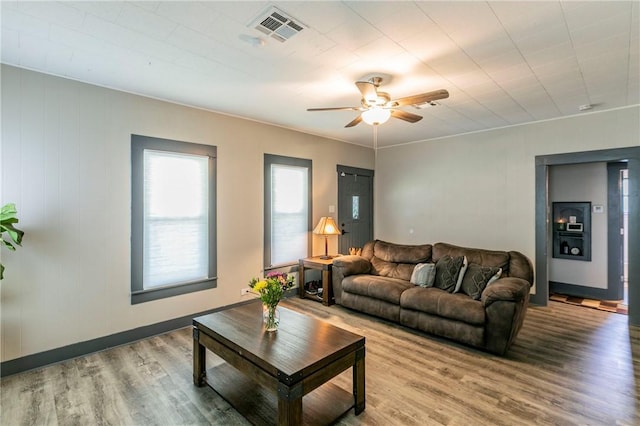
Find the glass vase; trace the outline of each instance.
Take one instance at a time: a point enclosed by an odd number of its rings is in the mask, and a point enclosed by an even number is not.
[[[271,305],[263,304],[263,321],[265,325],[265,331],[272,332],[277,330],[279,325],[280,318],[279,317],[279,312],[276,305]]]

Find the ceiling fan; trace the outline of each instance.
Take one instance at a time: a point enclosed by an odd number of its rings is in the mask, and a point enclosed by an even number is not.
[[[390,94],[377,90],[383,80],[382,77],[371,77],[368,81],[358,81],[355,83],[362,95],[361,106],[346,107],[310,108],[306,111],[319,111],[348,110],[361,111],[360,115],[346,125],[345,127],[352,127],[358,124],[362,121],[372,125],[381,124],[385,122],[391,117],[397,118],[411,123],[415,123],[424,117],[398,109],[398,108],[408,105],[417,105],[431,102],[449,97],[448,91],[443,89],[416,95],[391,100]]]

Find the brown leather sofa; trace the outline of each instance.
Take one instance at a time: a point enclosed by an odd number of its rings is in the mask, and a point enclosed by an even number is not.
[[[447,338],[497,354],[502,355],[508,350],[522,326],[529,299],[530,288],[533,283],[533,268],[529,258],[516,251],[498,251],[461,247],[445,243],[418,245],[401,245],[377,240],[366,243],[360,256],[349,255],[333,258],[333,289],[336,302],[346,307],[402,324],[402,325]],[[503,268],[501,277],[486,287],[477,300],[461,292],[452,293],[436,287],[421,287],[410,282],[414,268],[420,263],[437,263],[444,255],[455,256],[466,256],[468,262],[478,265]]]

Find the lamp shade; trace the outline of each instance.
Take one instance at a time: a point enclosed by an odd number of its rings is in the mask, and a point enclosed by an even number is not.
[[[332,217],[321,217],[319,222],[313,231],[314,234],[323,235],[340,235],[342,234],[337,225]]]
[[[319,222],[313,231],[313,234],[324,235],[325,245],[324,243],[325,252],[324,256],[319,257],[322,259],[331,259],[331,256],[328,256],[328,235],[342,235],[342,232],[339,230],[337,225],[332,217],[321,217]]]
[[[361,113],[361,115],[364,122],[370,125],[376,125],[384,123],[390,118],[391,113],[389,109],[385,109],[378,107],[373,107]]]

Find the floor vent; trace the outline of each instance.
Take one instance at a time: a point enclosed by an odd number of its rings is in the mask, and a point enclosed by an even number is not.
[[[274,7],[270,7],[267,11],[254,20],[252,22],[251,26],[263,33],[281,42],[285,42],[297,34],[305,28],[301,22],[289,16],[280,10]]]

